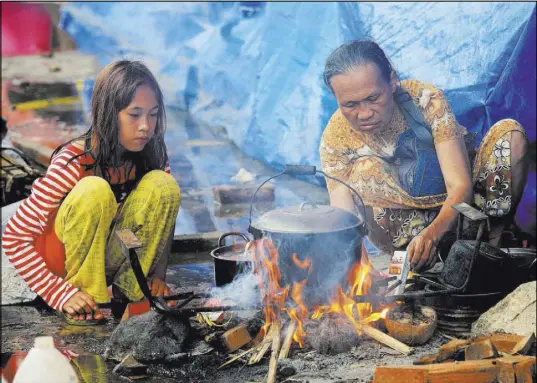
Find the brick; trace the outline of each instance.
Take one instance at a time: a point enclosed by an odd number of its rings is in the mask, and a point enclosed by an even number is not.
[[[490,340],[486,340],[482,341],[476,342],[473,343],[465,349],[465,360],[477,360],[495,358],[499,356],[498,352]]]
[[[233,352],[247,344],[252,341],[252,339],[249,333],[245,324],[240,325],[235,327],[225,332],[222,336],[222,342],[228,350],[229,352]]]
[[[150,311],[150,304],[148,300],[144,300],[137,302],[133,303],[129,303],[126,308],[121,320],[124,321],[131,317],[145,313]]]
[[[214,200],[222,204],[227,204],[250,203],[253,196],[258,186],[259,185],[223,185],[214,187],[213,189]],[[259,191],[256,196],[256,202],[272,202],[275,198],[275,190],[274,186],[270,184],[265,184]]]
[[[535,336],[533,333],[529,335],[522,338],[513,348],[510,353],[512,355],[520,354],[521,355],[527,355],[530,350],[535,343]]]

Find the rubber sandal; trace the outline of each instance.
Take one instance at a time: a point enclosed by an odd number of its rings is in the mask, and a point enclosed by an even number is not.
[[[104,317],[100,319],[82,320],[76,320],[72,318],[66,317],[68,316],[64,313],[63,313],[58,314],[62,317],[67,324],[77,326],[95,326],[103,324],[107,321]]]

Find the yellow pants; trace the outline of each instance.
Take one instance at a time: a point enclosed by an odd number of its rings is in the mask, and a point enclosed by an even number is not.
[[[59,209],[55,223],[55,231],[58,238],[65,246],[65,280],[92,297],[96,303],[109,302],[108,286],[111,282],[131,301],[141,300],[143,296],[127,259],[121,252],[118,241],[113,233],[121,229],[131,229],[136,235],[143,245],[137,252],[145,276],[151,275],[164,251],[173,229],[178,212],[181,198],[179,186],[172,176],[162,171],[156,170],[148,173],[143,177],[118,210],[118,205],[109,184],[102,178],[91,176],[81,179],[64,200]]]

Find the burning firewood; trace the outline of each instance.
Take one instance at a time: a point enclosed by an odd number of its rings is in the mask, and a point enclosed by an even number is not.
[[[231,358],[220,366],[219,369],[224,367],[232,363],[237,360],[241,359],[244,356],[256,350],[258,348],[254,347],[253,347],[248,350],[241,353]]]
[[[285,338],[282,346],[280,351],[278,359],[281,360],[286,359],[289,353],[293,340],[293,336],[296,330],[297,326],[297,322],[293,320],[294,321],[291,321],[287,328]]]
[[[390,336],[370,326],[367,325],[362,328],[363,332],[372,338],[383,344],[396,350],[406,355],[410,355],[414,350],[410,347]]]
[[[258,345],[259,349],[258,353],[251,356],[250,360],[249,360],[248,364],[251,365],[258,363],[264,356],[270,347],[272,343],[272,326],[267,333],[265,337],[262,342]]]

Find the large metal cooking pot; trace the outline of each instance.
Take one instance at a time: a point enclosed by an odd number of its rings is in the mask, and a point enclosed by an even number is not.
[[[268,181],[283,174],[302,175],[312,175],[320,173],[343,184],[348,187],[362,205],[362,218],[344,210],[324,205],[317,205],[312,202],[306,202],[298,206],[288,207],[272,210],[264,214],[253,223],[251,215],[257,191],[253,196],[251,205],[249,230],[254,239],[269,238],[274,244],[278,250],[282,286],[309,279],[304,288],[304,295],[308,304],[320,304],[325,302],[334,287],[343,282],[350,267],[353,263],[359,260],[361,246],[363,238],[367,233],[365,223],[365,210],[362,200],[356,191],[341,181],[331,177],[311,166],[288,165],[282,173],[268,179],[259,186],[258,190]],[[293,253],[302,263],[308,256],[311,260],[311,269],[301,269],[293,261]],[[211,253],[216,261],[218,253],[222,259],[222,246]],[[236,245],[233,250],[239,250]]]

